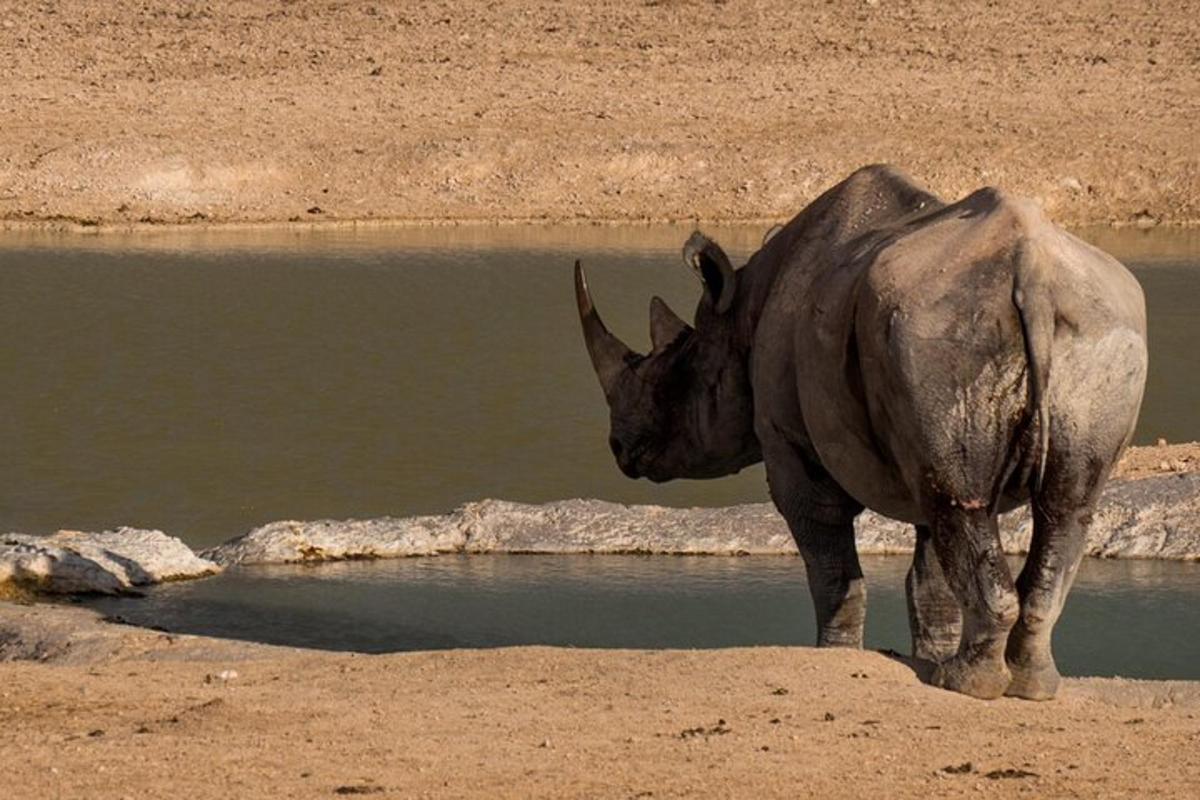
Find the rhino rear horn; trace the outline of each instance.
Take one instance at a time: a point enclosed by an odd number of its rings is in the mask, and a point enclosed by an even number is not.
[[[600,318],[593,303],[581,263],[577,259],[574,271],[577,305],[586,346],[594,368],[606,396],[611,398],[616,389],[619,377],[627,367],[628,358],[636,354],[608,330]]]
[[[654,296],[651,301],[650,308],[650,333],[654,351],[662,350],[686,331],[690,330],[690,326],[677,316],[669,306],[659,296]]]
[[[686,264],[697,272],[703,282],[717,312],[722,314],[728,310],[733,301],[735,286],[735,271],[728,257],[719,245],[697,230],[692,235],[683,246],[683,257]]]

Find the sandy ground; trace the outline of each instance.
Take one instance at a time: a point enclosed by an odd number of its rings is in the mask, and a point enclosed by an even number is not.
[[[32,3],[0,0],[0,222],[102,223],[324,220],[773,220],[786,218],[857,165],[893,161],[948,199],[989,183],[1040,199],[1063,224],[1200,222],[1200,8],[1198,2],[914,2],[652,1],[415,3],[121,0]]]
[[[1068,680],[1058,699],[1049,703],[1003,700],[986,703],[924,686],[904,663],[878,653],[787,648],[653,652],[527,648],[372,656],[318,653],[174,636],[94,622],[79,609],[0,605],[0,626],[14,622],[74,630],[74,647],[52,634],[40,652],[46,663],[0,663],[0,739],[6,798],[319,797],[366,794],[384,797],[891,797],[1196,797],[1200,791],[1200,683]]]

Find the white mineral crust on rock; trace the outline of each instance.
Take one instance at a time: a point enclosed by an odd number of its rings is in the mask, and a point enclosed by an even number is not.
[[[796,554],[796,550],[784,521],[769,504],[682,509],[653,506],[629,506],[598,500],[571,500],[535,505],[494,500],[467,503],[448,515],[362,520],[270,523],[197,555],[182,542],[159,531],[126,528],[98,533],[63,531],[48,537],[12,534],[0,535],[0,589],[7,583],[46,593],[116,593],[164,581],[210,575],[225,565],[275,564],[421,556],[455,553],[490,553]],[[1100,557],[1200,560],[1200,473],[1111,482],[1099,505],[1088,537],[1087,554]],[[860,554],[898,554],[912,552],[912,527],[865,511],[855,523]],[[1001,538],[1006,553],[1026,552],[1032,530],[1028,508],[1001,517]]]
[[[466,535],[466,553],[648,553],[671,554],[774,554],[796,550],[786,526],[772,506],[761,504],[719,508],[680,509],[657,506],[629,506],[598,500],[572,500],[536,505],[489,500],[463,505],[454,515],[456,524]]]
[[[493,500],[469,503],[447,515],[355,521],[275,522],[201,554],[220,564],[258,564],[434,555],[442,553],[646,553],[679,554],[795,554],[795,546],[783,520],[769,504],[682,509],[653,506],[629,506],[598,500],[571,500],[535,505]],[[1111,483],[1100,503],[1088,540],[1088,553],[1092,556],[1200,560],[1200,473]],[[911,553],[914,539],[911,526],[865,512],[856,522],[859,552],[865,554]],[[1026,552],[1031,532],[1029,511],[1024,508],[1001,518],[1001,537],[1007,553]]]
[[[454,514],[433,516],[355,520],[280,521],[267,524],[218,546],[201,552],[201,556],[222,565],[290,563],[424,556],[463,551],[466,536],[453,522]]]
[[[46,593],[93,593],[116,594],[138,587],[172,580],[199,577],[219,572],[219,566],[198,556],[180,540],[156,530],[120,528],[116,530],[96,533],[64,531],[45,537],[20,534],[0,534],[0,585],[11,584]]]

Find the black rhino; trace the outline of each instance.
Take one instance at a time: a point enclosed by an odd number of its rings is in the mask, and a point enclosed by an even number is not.
[[[705,286],[691,326],[683,322],[656,296],[649,307],[653,349],[647,356],[633,352],[607,330],[594,308],[582,268],[575,264],[576,297],[587,348],[611,410],[610,447],[623,473],[656,481],[723,476],[764,460],[772,499],[788,523],[804,561],[816,609],[819,645],[862,647],[866,592],[853,537],[853,519],[865,507],[916,526],[916,549],[906,585],[915,657],[933,662],[932,683],[984,699],[1006,694],[1033,699],[1053,698],[1060,679],[1051,652],[1051,634],[1082,556],[1086,529],[1107,476],[1133,432],[1144,389],[1147,364],[1144,298],[1138,282],[1118,261],[1051,224],[1034,204],[987,187],[948,205],[890,166],[863,167],[825,193],[769,238],[741,269],[735,270],[721,247],[698,232],[685,243],[684,256]],[[996,514],[1031,501],[1035,526],[1029,557],[1015,582],[999,547]]]

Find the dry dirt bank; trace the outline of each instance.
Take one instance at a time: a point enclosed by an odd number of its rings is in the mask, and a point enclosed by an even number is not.
[[[0,0],[0,222],[96,223],[363,220],[784,219],[856,165],[893,161],[949,199],[989,182],[1042,200],[1062,223],[1198,222],[1200,214],[1200,3],[1184,2],[914,2],[600,2],[394,3],[127,0],[31,3]]]
[[[0,663],[0,753],[4,754],[6,798],[325,797],[362,794],[384,797],[828,797],[1195,797],[1200,789],[1200,684],[1068,679],[1058,700],[1048,703],[1003,700],[985,703],[927,687],[903,664],[877,653],[784,648],[707,651],[616,651],[528,648],[373,656],[316,653],[175,636],[96,623],[80,610],[0,605],[0,628],[25,623],[44,632],[43,663]],[[74,630],[72,648],[55,626]]]

